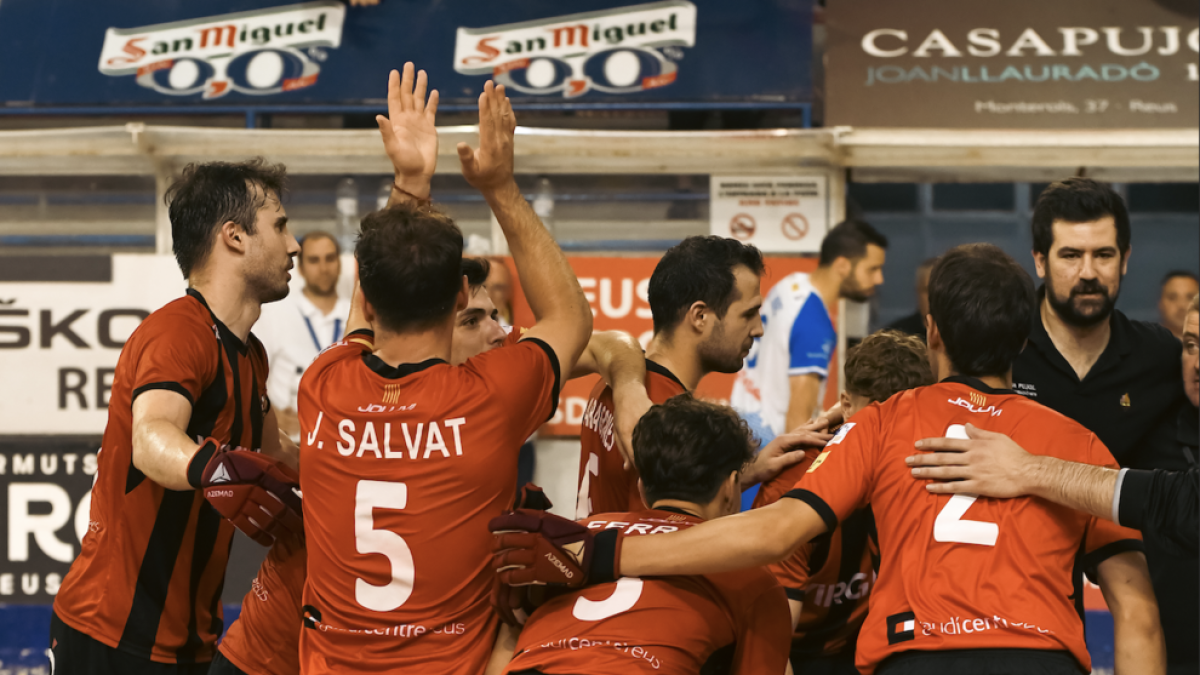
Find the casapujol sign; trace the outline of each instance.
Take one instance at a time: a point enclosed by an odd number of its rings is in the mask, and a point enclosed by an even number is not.
[[[678,47],[693,47],[696,42],[697,7],[686,0],[667,0],[652,3],[481,28],[458,28],[454,58],[454,70],[463,74],[491,74],[500,83],[522,93],[540,95],[560,94],[570,99],[594,90],[610,94],[632,93],[669,85],[676,80],[677,62],[683,55]]]
[[[198,94],[205,99],[219,98],[233,91],[251,95],[268,95],[309,87],[316,83],[327,48],[337,48],[341,43],[345,5],[335,0],[320,0],[312,2],[127,29],[109,28],[106,32],[99,63],[100,73],[112,76],[134,75],[140,86],[171,96],[193,96]]]

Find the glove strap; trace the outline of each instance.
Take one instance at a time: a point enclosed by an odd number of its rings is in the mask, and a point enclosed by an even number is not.
[[[221,445],[216,439],[209,437],[201,442],[199,450],[194,454],[187,467],[187,479],[189,483],[194,488],[199,490],[202,486],[202,479],[204,471],[208,463],[214,456]]]
[[[619,567],[620,545],[621,541],[618,530],[612,529],[595,534],[593,539],[592,558],[588,571],[587,583],[592,585],[614,581],[620,577]]]

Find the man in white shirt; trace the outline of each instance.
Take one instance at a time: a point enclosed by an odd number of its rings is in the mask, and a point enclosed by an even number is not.
[[[764,447],[776,436],[810,421],[821,403],[830,360],[838,337],[829,310],[841,297],[860,302],[869,299],[883,280],[882,268],[885,260],[886,238],[864,221],[848,220],[831,229],[822,241],[818,268],[810,274],[794,273],[780,280],[767,295],[761,310],[764,334],[755,343],[736,379],[730,403],[747,422]]]
[[[302,293],[292,293],[284,300],[265,309],[255,331],[266,348],[270,370],[267,386],[270,399],[275,405],[280,429],[295,440],[299,439],[299,426],[296,414],[296,402],[300,379],[304,371],[321,350],[342,338],[350,308],[349,298],[338,298],[337,285],[341,272],[340,247],[334,236],[322,231],[313,231],[302,238],[298,269],[305,283]]]

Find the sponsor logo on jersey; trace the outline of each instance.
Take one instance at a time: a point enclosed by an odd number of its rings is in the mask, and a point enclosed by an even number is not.
[[[813,463],[809,468],[806,473],[811,473],[815,471],[818,467],[822,465],[827,458],[831,451],[829,450],[824,450]]]
[[[856,426],[856,423],[845,423],[840,427],[831,440],[827,442],[826,447],[832,446],[841,443],[848,433],[852,429]]]
[[[916,624],[914,612],[904,612],[887,617],[886,621],[888,645],[894,645],[898,643],[915,639],[915,630]]]
[[[481,28],[458,28],[454,58],[454,71],[471,75],[491,75],[497,83],[526,94],[549,95],[560,93],[567,98],[578,97],[592,90],[607,94],[625,94],[667,86],[675,81],[678,67],[676,63],[683,55],[679,48],[695,46],[697,6],[687,0],[663,1]]]
[[[229,482],[232,480],[224,464],[220,464],[217,468],[210,480],[213,483],[218,483]]]
[[[964,408],[973,413],[982,414],[989,414],[993,417],[999,416],[1003,411],[994,405],[983,406],[986,402],[986,398],[973,392],[969,394],[970,400],[963,399],[961,396],[955,399],[948,399],[948,403]]]
[[[275,94],[313,86],[317,81],[321,62],[327,58],[326,48],[340,47],[345,5],[334,0],[317,1],[134,28],[108,28],[99,59],[99,72],[111,76],[135,75],[137,85],[171,96],[193,96],[199,94],[204,99],[220,98],[231,92],[258,96]]]

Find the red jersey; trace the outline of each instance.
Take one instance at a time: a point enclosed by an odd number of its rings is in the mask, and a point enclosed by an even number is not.
[[[871,588],[875,583],[878,552],[873,513],[868,507],[854,512],[834,530],[803,545],[791,557],[767,567],[784,588],[789,599],[803,603],[800,619],[795,628],[792,643],[792,657],[825,656],[854,652],[859,632],[867,613]],[[799,482],[818,455],[810,452],[803,461],[786,469],[773,479],[764,483],[756,496],[753,507],[759,508],[776,502]]]
[[[300,672],[298,644],[302,623],[301,597],[306,577],[306,551],[303,540],[281,539],[272,546],[242,603],[240,616],[232,624],[219,645],[220,652],[242,671],[250,675],[294,675]]]
[[[638,511],[647,509],[638,489],[639,476],[635,467],[624,469],[624,458],[617,444],[612,390],[602,378],[593,390],[583,417],[580,436],[581,450],[576,518],[583,519],[594,513]],[[649,399],[657,405],[688,390],[675,375],[661,365],[647,359],[645,385]]]
[[[836,434],[791,495],[811,505],[832,530],[839,521],[870,502],[877,521],[881,557],[879,575],[858,643],[856,666],[868,675],[889,655],[907,650],[1014,649],[1068,650],[1086,673],[1091,668],[1080,613],[1082,594],[1073,573],[1079,553],[1087,570],[1118,552],[1141,549],[1138,532],[1038,498],[995,499],[928,493],[924,482],[913,479],[904,458],[913,454],[916,439],[959,434],[965,422],[1007,435],[1031,453],[1115,468],[1117,463],[1097,437],[1076,422],[1009,390],[994,390],[972,378],[952,377],[938,384],[905,391],[861,411]]]
[[[132,464],[132,404],[139,395],[149,390],[169,390],[186,397],[193,407],[186,432],[191,439],[212,436],[223,443],[250,448],[260,448],[264,416],[269,406],[266,396],[267,360],[263,347],[252,334],[245,344],[215,318],[198,292],[190,288],[185,296],[154,312],[134,331],[122,350],[114,376],[109,413],[92,494],[87,536],[54,602],[54,611],[65,623],[102,643],[162,663],[190,663],[211,661],[214,644],[223,627],[220,598],[233,529],[198,492],[167,490],[149,479]]]
[[[302,624],[302,594],[306,578],[307,554],[303,541],[287,542],[272,547],[243,601],[240,617],[230,627],[219,645],[221,653],[241,670],[251,675],[292,675],[299,672],[299,641]],[[513,329],[505,340],[504,345],[516,344],[526,329]]]
[[[783,590],[765,569],[752,568],[723,574],[648,578],[623,578],[560,595],[546,602],[531,615],[519,637],[515,655],[505,672],[510,674],[532,669],[550,675],[571,675],[585,672],[595,675],[629,675],[636,673],[671,675],[696,675],[714,651],[734,644],[733,665],[728,671],[740,675],[782,675],[787,665],[790,628],[789,612]],[[621,537],[672,532],[703,522],[700,518],[670,510],[657,509],[631,513],[604,513],[586,521],[590,529],[621,529]]]
[[[560,369],[553,351],[544,342],[528,338],[514,345],[494,349],[455,367],[439,359],[391,367],[372,354],[369,338],[354,334],[324,351],[307,370],[301,382],[298,405],[302,431],[300,457],[309,571],[303,594],[306,627],[299,638],[302,673],[397,672],[481,673],[493,647],[497,621],[489,602],[492,575],[488,521],[512,505],[520,445],[555,411]]]

